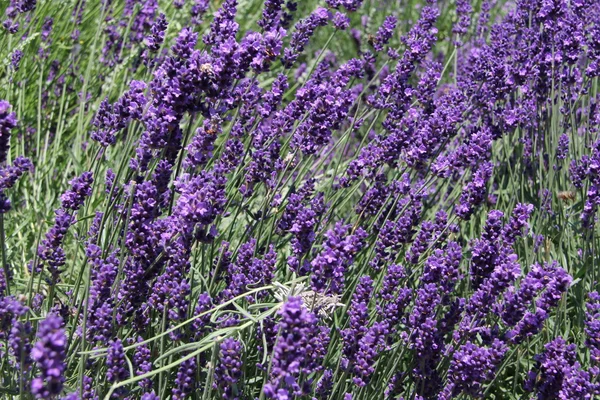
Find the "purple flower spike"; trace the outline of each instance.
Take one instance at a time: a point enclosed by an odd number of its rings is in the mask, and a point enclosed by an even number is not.
[[[397,18],[393,16],[388,16],[378,30],[376,35],[373,41],[373,46],[375,50],[379,52],[383,51],[384,47],[389,41],[393,35],[397,22]]]
[[[242,374],[242,362],[241,358],[242,354],[242,346],[240,342],[231,338],[227,338],[220,344],[219,363],[215,370],[215,383],[223,392],[222,399],[236,399],[234,392],[234,386],[240,381]]]
[[[474,173],[471,181],[466,184],[463,189],[463,193],[460,198],[459,203],[456,209],[456,213],[462,220],[468,220],[476,209],[485,199],[487,192],[487,184],[491,177],[493,168],[492,163],[486,162],[481,165]]]
[[[585,332],[587,337],[586,344],[590,350],[591,358],[595,365],[600,366],[600,295],[595,291],[588,294],[589,301],[586,304],[587,313],[586,311]]]
[[[84,173],[68,182],[71,186],[71,188],[61,195],[61,204],[64,209],[76,211],[82,206],[86,198],[90,196],[92,192],[93,177],[91,172],[84,172]]]
[[[167,29],[168,25],[165,14],[161,13],[154,23],[151,28],[151,34],[145,38],[144,42],[148,48],[150,50],[154,52],[158,51],[163,42],[165,37],[165,33]]]
[[[125,354],[123,349],[123,345],[120,339],[116,339],[111,341],[108,348],[108,352],[106,362],[107,367],[106,376],[108,382],[112,384],[126,380],[129,376],[129,371],[127,363],[125,359]],[[123,395],[127,390],[124,388],[120,388],[115,392],[117,396]]]
[[[525,390],[529,392],[535,392],[538,399],[550,399],[554,398],[563,399],[587,399],[592,398],[593,386],[590,380],[590,374],[582,369],[580,365],[576,360],[576,346],[572,344],[567,345],[564,339],[560,337],[546,344],[543,353],[535,356],[536,366],[529,374],[524,386]]]
[[[31,391],[37,399],[49,399],[61,393],[65,379],[64,372],[66,368],[65,359],[66,355],[67,339],[64,329],[62,328],[63,320],[54,314],[50,314],[40,323],[37,335],[38,339],[31,352],[31,357],[35,361],[40,372],[39,376],[34,379],[31,384]]]
[[[289,47],[286,47],[284,51],[283,63],[287,68],[291,68],[294,64],[313,34],[317,27],[327,25],[330,17],[329,12],[324,8],[318,8],[306,18],[299,21],[295,26],[295,30],[292,35]]]
[[[17,126],[17,121],[15,112],[10,112],[11,105],[6,101],[0,99],[0,163],[4,163],[7,158],[7,154],[10,144],[10,136],[11,130]]]
[[[338,222],[334,228],[326,233],[326,239],[321,252],[311,263],[312,271],[312,286],[315,291],[323,291],[330,282],[330,291],[338,294],[342,293],[344,286],[344,274],[346,269],[352,264],[354,256],[360,251],[364,243],[367,233],[362,228],[358,228],[354,234],[349,234],[351,226]]]
[[[308,394],[306,386],[299,379],[321,369],[320,365],[325,354],[329,339],[329,329],[317,325],[317,317],[305,308],[301,297],[290,297],[280,311],[281,319],[276,330],[280,333],[277,339],[272,358],[272,364],[269,382],[264,388],[265,395],[271,399],[282,399],[291,396],[302,396]]]

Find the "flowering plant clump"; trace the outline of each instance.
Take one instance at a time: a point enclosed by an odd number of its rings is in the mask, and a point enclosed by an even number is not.
[[[6,399],[280,399],[600,399],[600,283],[598,219],[600,203],[600,2],[593,0],[418,0],[408,3],[385,0],[204,0],[48,1],[8,0],[0,4],[0,239],[0,394]]]

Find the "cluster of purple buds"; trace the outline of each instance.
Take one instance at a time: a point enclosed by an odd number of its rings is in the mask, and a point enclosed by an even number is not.
[[[280,312],[281,320],[278,324],[277,331],[279,332],[273,352],[269,381],[264,387],[264,392],[267,398],[278,399],[283,399],[287,396],[301,396],[307,394],[307,386],[300,380],[321,369],[320,365],[324,356],[329,340],[329,333],[327,328],[317,325],[317,320],[314,314],[308,311],[304,306],[301,297],[289,297]]]
[[[38,256],[41,261],[35,268],[36,271],[41,270],[43,264],[48,265],[48,271],[51,276],[51,284],[56,284],[60,279],[61,267],[66,263],[65,254],[62,246],[68,230],[75,220],[73,213],[77,212],[81,207],[85,199],[91,195],[93,179],[91,172],[84,172],[81,176],[77,177],[70,181],[71,188],[64,193],[61,197],[61,201],[62,207],[55,211],[55,222],[42,241],[38,248]]]
[[[36,0],[11,0],[9,6],[5,10],[5,14],[7,19],[3,21],[2,26],[11,34],[16,34],[19,28],[19,22],[15,21],[18,15],[18,14],[22,14],[27,13],[35,9],[37,2]]]
[[[66,368],[65,362],[67,345],[67,338],[63,326],[63,319],[53,314],[49,314],[44,320],[40,322],[37,335],[38,340],[33,347],[31,351],[31,358],[35,361],[40,373],[38,377],[34,378],[31,384],[31,391],[37,399],[48,399],[61,393],[65,379],[64,373]]]

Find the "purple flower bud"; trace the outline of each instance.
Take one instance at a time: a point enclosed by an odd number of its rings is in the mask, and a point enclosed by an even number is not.
[[[299,21],[295,26],[295,31],[293,32],[289,46],[284,50],[283,63],[287,68],[291,68],[310,39],[317,27],[327,25],[329,18],[330,18],[329,13],[326,8],[318,8],[306,18]]]
[[[471,19],[471,15],[473,11],[470,0],[458,0],[456,3],[457,20],[452,29],[452,32],[458,35],[462,36],[467,34],[470,26]],[[455,41],[455,45],[461,45],[461,41],[457,38]]]
[[[586,342],[586,346],[590,349],[591,359],[596,365],[600,365],[600,295],[595,291],[588,294],[588,301],[586,304],[586,319],[585,324]]]
[[[329,231],[325,234],[326,238],[322,250],[311,263],[312,275],[312,288],[316,291],[321,291],[330,286],[331,292],[339,294],[342,293],[344,286],[344,275],[345,271],[353,262],[354,255],[360,251],[363,245],[367,234],[362,228],[358,228],[354,234],[349,234],[352,226],[337,222],[334,229]]]
[[[108,352],[106,362],[107,369],[106,374],[107,381],[112,384],[126,380],[129,376],[129,369],[126,361],[122,343],[120,339],[116,339],[111,341],[108,348]],[[114,392],[119,396],[123,395],[126,391],[126,388],[119,388]]]
[[[147,374],[152,370],[151,351],[147,344],[137,346],[135,351],[133,361],[136,368],[135,372],[137,376]],[[152,381],[150,378],[146,378],[139,381],[139,386],[144,389],[148,390],[152,388]],[[138,342],[142,341],[142,337],[138,337]]]
[[[556,157],[558,160],[562,160],[566,159],[567,156],[569,151],[569,144],[570,140],[568,135],[566,134],[562,134],[559,138],[557,147],[556,152]]]
[[[320,365],[324,357],[329,340],[329,329],[318,325],[315,315],[305,308],[300,297],[290,297],[280,310],[281,320],[276,328],[279,333],[273,352],[269,382],[264,388],[265,395],[269,398],[275,398],[280,399],[284,396],[302,396],[307,394],[306,387],[300,379],[312,373],[321,369]]]
[[[397,18],[393,16],[388,16],[378,30],[372,44],[375,50],[379,52],[383,51],[384,46],[387,44],[393,35],[397,22]]]
[[[210,26],[210,32],[206,34],[203,38],[204,43],[215,46],[225,42],[228,38],[234,38],[239,28],[239,24],[235,21],[235,17],[237,10],[237,0],[225,0],[219,10],[214,15],[213,21]]]
[[[196,384],[196,359],[193,357],[182,362],[179,367],[175,381],[175,385],[172,390],[172,400],[182,400],[189,397],[187,396],[194,392]]]
[[[18,71],[23,54],[23,52],[22,51],[17,49],[12,53],[11,58],[11,66],[14,71]]]
[[[86,198],[90,196],[92,192],[93,177],[91,172],[85,172],[68,182],[72,187],[61,195],[61,206],[67,210],[77,211],[83,204]]]
[[[350,19],[347,15],[342,12],[336,12],[333,18],[333,24],[336,29],[341,30],[346,30],[350,25]]]
[[[10,138],[11,130],[17,126],[17,121],[15,112],[10,112],[11,105],[6,101],[0,99],[0,163],[4,163],[6,161],[9,148],[10,144]]]
[[[443,393],[448,396],[447,399],[458,397],[463,394],[475,398],[482,396],[483,385],[491,381],[494,377],[496,371],[508,348],[502,341],[495,338],[490,347],[481,347],[471,342],[469,342],[459,347],[453,355],[451,363],[448,372],[448,385],[444,388]]]
[[[535,367],[529,372],[527,381],[525,383],[524,387],[526,391],[536,393],[538,399],[548,399],[552,398],[569,399],[581,399],[592,398],[592,387],[589,374],[581,368],[580,364],[576,360],[576,346],[573,344],[567,345],[564,339],[559,337],[548,343],[544,347],[544,352],[535,357],[536,363]]]
[[[219,362],[215,370],[215,385],[223,392],[222,399],[235,399],[234,389],[233,387],[238,383],[242,376],[242,362],[241,358],[242,354],[242,346],[240,342],[231,338],[226,338],[220,345]]]
[[[487,184],[491,177],[493,168],[492,164],[488,162],[485,162],[474,172],[470,182],[469,182],[464,186],[463,191],[456,209],[456,213],[461,219],[468,220],[475,210],[485,199],[487,192]]]
[[[165,14],[161,13],[158,17],[153,24],[151,28],[151,34],[145,38],[144,42],[150,51],[158,51],[163,42],[165,37],[165,33],[167,29],[168,25]]]
[[[31,357],[36,363],[39,370],[39,375],[31,383],[31,391],[37,399],[49,399],[61,393],[65,379],[64,373],[66,368],[65,360],[66,356],[67,339],[63,326],[63,319],[53,314],[49,314],[39,325],[37,335],[38,340],[31,351]]]

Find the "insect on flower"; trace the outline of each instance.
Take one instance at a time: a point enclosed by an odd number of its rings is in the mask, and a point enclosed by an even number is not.
[[[560,191],[559,193],[558,191],[557,197],[562,201],[566,203],[571,202],[573,202],[576,198],[576,193],[571,191]]]
[[[305,307],[310,310],[315,310],[320,317],[329,319],[337,307],[343,307],[346,305],[340,302],[340,295],[325,295],[311,290],[307,290],[306,286],[302,283],[298,283],[291,287],[286,286],[283,284],[278,282],[274,282],[276,289],[274,295],[277,300],[284,302],[288,297],[299,296],[302,298]]]
[[[214,73],[212,65],[209,63],[204,63],[200,65],[200,72],[205,73],[203,74],[213,75]]]

